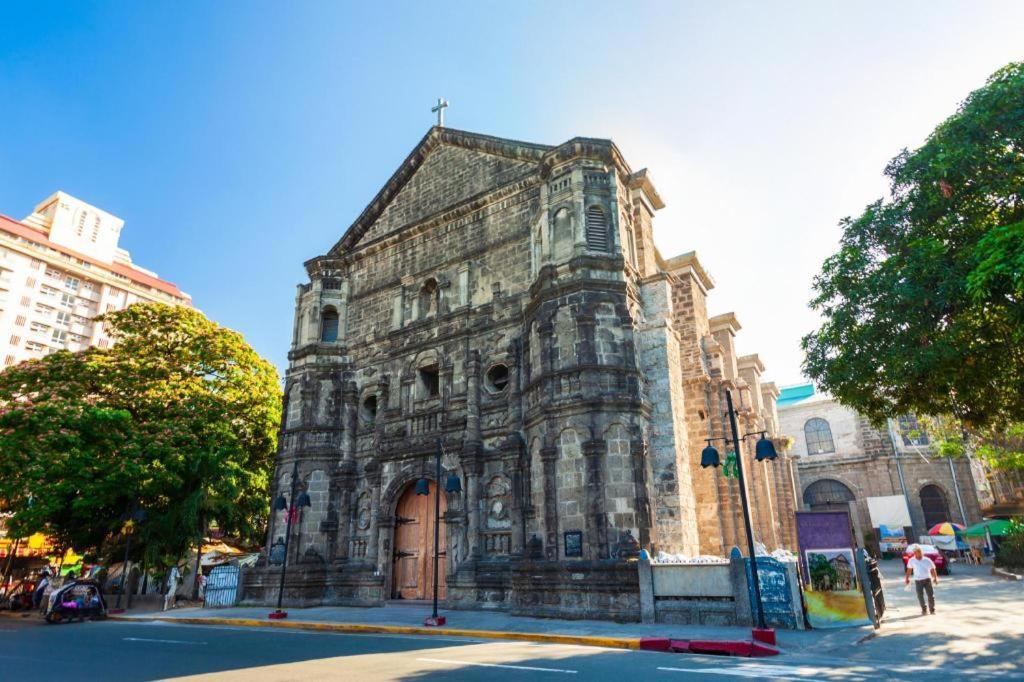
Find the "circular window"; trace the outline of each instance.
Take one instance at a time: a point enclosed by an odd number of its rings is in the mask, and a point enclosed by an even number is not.
[[[367,422],[372,422],[375,420],[377,413],[377,399],[375,395],[370,395],[363,400],[360,411],[362,419]]]
[[[494,393],[499,393],[505,390],[509,382],[509,370],[507,365],[502,364],[496,364],[488,369],[485,376],[487,389]]]

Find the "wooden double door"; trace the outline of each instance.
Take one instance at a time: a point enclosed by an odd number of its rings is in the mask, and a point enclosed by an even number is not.
[[[414,485],[408,486],[399,501],[396,510],[393,548],[393,576],[392,599],[433,600],[434,592],[433,560],[436,482],[429,481],[429,495],[416,495]],[[438,598],[443,599],[445,595],[446,530],[443,517],[446,510],[446,501],[443,494],[440,500],[440,519],[438,577]]]

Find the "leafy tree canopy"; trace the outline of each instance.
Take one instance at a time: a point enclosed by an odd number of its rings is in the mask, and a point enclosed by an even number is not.
[[[890,198],[870,203],[859,217],[843,219],[840,250],[826,260],[816,281],[812,306],[824,314],[822,327],[804,338],[805,372],[823,389],[877,421],[902,414],[952,415],[960,425],[979,435],[1001,429],[1013,434],[1024,421],[1024,97],[1024,63],[1012,63],[991,76],[985,86],[971,93],[955,114],[936,128],[921,148],[899,153],[884,170],[891,183]]]
[[[80,353],[61,352],[17,365],[0,373],[0,501],[13,515],[7,523],[16,537],[44,531],[63,545],[82,550],[97,548],[108,535],[121,529],[126,514],[136,505],[147,512],[135,529],[151,562],[166,563],[180,557],[197,538],[201,524],[215,520],[226,533],[256,540],[265,524],[268,484],[280,415],[281,396],[275,368],[251,349],[239,334],[214,324],[193,308],[155,304],[138,304],[97,318],[117,342],[109,349],[92,348]]]

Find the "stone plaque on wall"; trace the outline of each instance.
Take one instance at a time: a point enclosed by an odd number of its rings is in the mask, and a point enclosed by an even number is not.
[[[564,553],[565,557],[582,557],[583,553],[582,549],[583,535],[582,531],[568,531],[564,533]]]

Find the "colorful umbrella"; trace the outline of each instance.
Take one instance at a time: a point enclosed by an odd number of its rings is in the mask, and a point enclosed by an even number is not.
[[[1006,534],[1010,525],[1010,521],[999,519],[993,519],[976,524],[968,528],[964,534],[968,537],[979,537],[984,538],[986,535],[986,527],[992,536],[1002,536]]]
[[[964,526],[959,524],[948,522],[943,522],[932,527],[928,532],[929,535],[945,535],[952,536],[961,533],[965,530]]]

